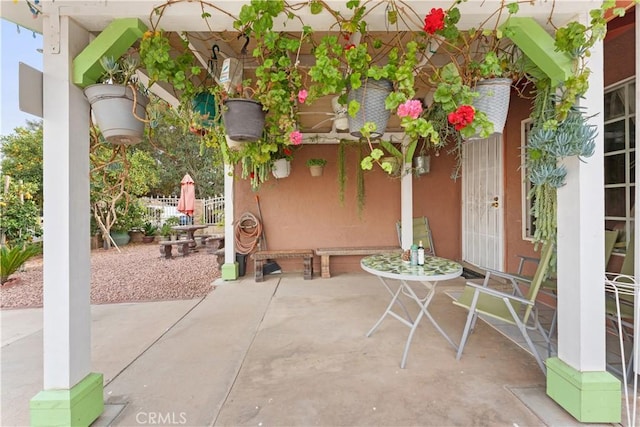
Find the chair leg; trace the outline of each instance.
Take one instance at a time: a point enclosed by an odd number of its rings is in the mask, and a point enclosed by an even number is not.
[[[526,326],[522,323],[515,310],[508,299],[505,298],[504,301],[522,335],[530,349],[540,368],[546,376],[546,368],[534,344],[531,340],[527,332]],[[546,334],[544,335],[546,339]]]
[[[470,308],[467,318],[465,326],[461,340],[457,351],[456,360],[460,360],[465,345],[468,339],[469,334],[472,329],[472,326],[475,322],[475,317],[478,317],[475,313],[475,306],[473,311]]]

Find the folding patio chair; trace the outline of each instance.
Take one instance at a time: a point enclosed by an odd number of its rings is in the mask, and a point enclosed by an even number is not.
[[[611,256],[619,234],[619,230],[605,230],[605,248],[604,252],[605,270]],[[540,292],[553,298],[557,298],[557,279],[554,275],[543,280]],[[533,278],[521,275],[524,263],[529,262],[539,263],[539,259],[537,258],[518,255],[521,258],[517,275],[521,281],[531,282],[529,281]],[[555,335],[557,324],[557,309],[554,308],[553,313],[552,320],[548,330],[550,339]],[[633,274],[632,272],[627,274]]]
[[[608,286],[605,309],[608,332],[618,337],[622,342],[626,342],[629,348],[633,348],[633,342],[635,333],[634,328],[634,299],[633,292],[612,292],[611,286]],[[619,274],[613,273],[607,273],[607,283],[616,283],[621,287],[634,285],[636,283],[634,267],[634,234],[632,233],[629,240],[624,261],[621,267]],[[633,365],[633,351],[628,356],[628,361],[622,364],[623,369],[618,369],[615,364],[607,363],[607,369],[623,377],[623,371],[626,367],[626,374],[627,380],[632,379]],[[621,359],[626,359],[627,355],[621,354]]]
[[[428,220],[425,216],[413,218],[413,243],[417,244],[422,240],[425,251],[425,255],[430,256],[436,256],[431,231],[429,227]],[[399,244],[402,246],[402,239],[401,220],[396,223]]]
[[[464,308],[469,311],[456,358],[460,359],[465,345],[471,332],[475,326],[479,314],[491,317],[495,323],[504,323],[517,326],[541,370],[546,374],[546,370],[543,361],[528,332],[530,330],[537,330],[545,340],[548,352],[550,352],[551,346],[550,338],[540,323],[535,304],[536,298],[546,275],[554,248],[553,243],[545,243],[541,251],[541,257],[535,274],[529,285],[528,293],[523,296],[496,290],[489,287],[489,280],[492,275],[508,280],[514,285],[514,289],[518,289],[517,282],[521,281],[517,276],[488,269],[482,285],[468,281],[460,297],[452,302],[456,305]]]

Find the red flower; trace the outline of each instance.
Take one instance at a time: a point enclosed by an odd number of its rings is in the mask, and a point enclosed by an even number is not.
[[[444,28],[444,22],[445,14],[441,8],[432,8],[429,14],[426,15],[424,20],[425,24],[423,28],[425,32],[430,34],[434,34],[435,32]]]
[[[472,106],[468,105],[462,105],[454,112],[453,112],[448,115],[448,122],[454,125],[456,130],[459,131],[471,123],[472,123],[475,115],[475,110]]]
[[[291,156],[292,154],[292,150],[286,147],[283,149],[283,153],[287,156]]]
[[[255,178],[255,174],[254,172],[250,172],[250,179],[254,179]]]
[[[355,48],[355,44],[349,44],[345,45],[344,49],[345,51]]]

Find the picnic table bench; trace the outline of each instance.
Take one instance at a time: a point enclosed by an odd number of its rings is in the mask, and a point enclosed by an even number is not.
[[[304,262],[304,280],[311,280],[313,275],[313,261],[314,251],[311,249],[290,249],[288,250],[269,250],[257,251],[252,255],[254,259],[255,279],[256,282],[260,282],[264,281],[263,270],[264,262],[269,259],[294,258],[303,258]]]
[[[195,240],[189,239],[184,239],[180,240],[168,240],[159,242],[160,253],[164,258],[168,259],[172,258],[172,248],[174,245],[177,246],[178,253],[183,256],[187,256],[189,254],[191,245],[195,244]]]
[[[333,256],[369,255],[389,253],[395,253],[402,252],[401,247],[391,246],[375,246],[371,247],[339,247],[319,248],[315,250],[315,254],[321,257],[321,278],[330,278],[330,257]]]

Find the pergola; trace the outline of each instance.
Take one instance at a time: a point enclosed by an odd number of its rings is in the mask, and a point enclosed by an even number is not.
[[[21,2],[2,0],[2,17],[43,34],[44,188],[45,193],[44,338],[44,390],[31,400],[32,424],[37,425],[69,424],[73,420],[89,425],[103,411],[103,383],[101,374],[91,372],[91,348],[89,214],[89,105],[81,89],[73,83],[73,59],[116,18],[136,18],[149,28],[154,26],[153,8],[166,3],[159,0],[41,1],[34,20],[32,11]],[[582,102],[598,131],[596,154],[585,163],[574,157],[565,161],[568,177],[566,185],[558,189],[558,282],[562,284],[558,297],[558,357],[547,360],[547,393],[581,422],[620,422],[620,381],[606,371],[603,279],[605,268],[600,248],[604,248],[603,121],[603,48],[600,42],[592,50],[589,65],[592,71],[589,90]],[[233,41],[233,22],[245,1],[215,0],[210,2],[173,0],[164,10],[160,28],[186,38],[203,64],[208,62],[213,39],[227,56],[240,56],[242,40]],[[561,25],[569,21],[589,22],[588,10],[601,6],[597,0],[557,0],[520,3],[519,16],[530,17],[551,32],[548,16],[553,15],[553,24]],[[463,18],[459,25],[463,30],[487,19],[487,11],[493,11],[504,2],[497,0],[470,0],[460,5]],[[424,13],[431,8],[449,8],[451,1],[404,0],[402,5]],[[402,222],[411,223],[411,177],[402,181]],[[226,246],[223,279],[237,279],[234,244]],[[385,7],[373,8],[367,19],[373,31],[385,31]],[[325,14],[310,15],[305,23],[317,29],[329,30],[334,20]],[[210,11],[215,28],[210,28],[201,17],[203,5],[215,5]],[[233,201],[233,179],[226,175],[225,199]],[[169,87],[156,92],[174,105],[177,100]],[[328,4],[346,14],[345,2],[327,0]],[[635,237],[635,265],[640,265],[640,239]],[[636,13],[636,59],[640,44],[639,19]],[[226,203],[225,217],[234,218],[233,203]],[[276,29],[296,32],[299,28],[276,24]],[[226,235],[234,235],[230,220],[226,226]],[[228,44],[216,38],[227,34]],[[636,112],[640,106],[640,97],[636,96]],[[331,139],[330,129],[325,129],[326,138]],[[636,76],[640,74],[640,65],[636,62]],[[402,227],[409,236],[412,227]],[[640,133],[640,126],[636,120],[636,135]],[[636,200],[640,199],[636,180]],[[636,149],[636,162],[640,156]]]

